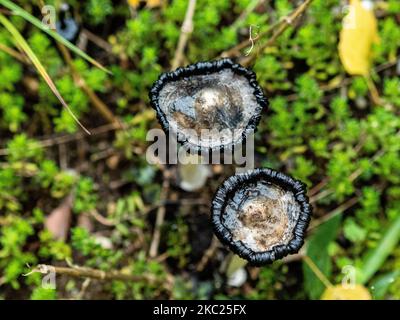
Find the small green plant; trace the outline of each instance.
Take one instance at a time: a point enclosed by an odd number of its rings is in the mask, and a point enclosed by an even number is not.
[[[190,253],[191,249],[188,239],[188,226],[181,217],[178,217],[176,221],[171,224],[168,234],[167,244],[168,248],[166,252],[167,252],[168,256],[172,258],[177,259],[178,263],[177,263],[180,268],[182,268],[187,265],[188,255]]]

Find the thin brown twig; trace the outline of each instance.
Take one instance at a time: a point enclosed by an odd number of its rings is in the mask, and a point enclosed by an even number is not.
[[[78,132],[73,134],[67,134],[43,139],[39,141],[39,145],[38,147],[42,148],[54,146],[59,144],[63,144],[82,139],[88,136],[84,132]],[[91,130],[91,136],[95,136],[101,134],[120,129],[114,122],[109,124],[103,125]],[[9,154],[9,148],[5,148],[0,150],[0,156],[5,156]]]
[[[252,38],[252,31],[251,33],[252,26],[250,26],[249,31],[249,38],[243,41],[229,50],[222,52],[219,57],[221,58],[232,57],[240,54],[240,50],[244,49],[246,47],[251,44],[252,49],[254,45],[256,40],[262,36],[266,36],[272,29],[272,27],[267,30],[259,35],[258,34],[256,38]],[[249,15],[252,12],[258,7],[266,1],[264,0],[252,0],[249,4],[231,25],[230,28],[236,33],[241,24],[241,22],[245,20]],[[251,51],[249,48],[249,52]]]
[[[326,190],[321,191],[314,195],[315,196],[310,197],[310,203],[315,203],[324,198],[332,194],[335,191],[332,189],[324,189]]]
[[[319,218],[312,221],[308,229],[308,231],[315,229],[318,226],[328,220],[334,216],[343,212],[347,210],[353,206],[359,201],[359,197],[353,197],[343,203],[333,210]]]
[[[252,39],[248,38],[237,45],[236,45],[228,50],[225,51],[221,53],[219,57],[222,58],[233,58],[239,56],[241,50],[251,45],[251,40]],[[267,36],[268,35],[275,29],[282,24],[284,20],[282,18],[278,21],[269,28],[258,35],[258,38],[262,38]]]
[[[176,205],[183,206],[208,206],[211,204],[210,203],[204,200],[200,199],[195,200],[189,199],[169,200],[167,198],[166,200],[161,202],[161,201],[146,208],[143,214],[146,215],[152,211],[161,207],[162,206]]]
[[[305,255],[302,258],[303,260],[308,266],[316,276],[324,285],[327,288],[329,288],[333,286],[331,282],[329,280],[312,260],[309,256]]]
[[[370,92],[372,102],[376,105],[380,105],[382,102],[382,100],[379,94],[379,92],[375,84],[370,75],[369,73],[368,75],[364,77],[367,84],[368,88]]]
[[[260,46],[259,51],[262,52],[266,48],[274,44],[277,39],[287,28],[293,24],[295,20],[303,14],[312,2],[314,0],[306,0],[289,15],[283,18],[282,22],[279,24],[269,40]],[[247,66],[251,64],[255,57],[255,55],[250,55],[239,60],[242,65]]]
[[[75,83],[84,91],[89,98],[92,103],[100,113],[108,122],[112,123],[116,123],[118,127],[122,129],[124,127],[120,119],[114,115],[110,108],[100,99],[97,95],[86,83],[83,77],[79,73],[76,69],[73,63],[71,56],[69,52],[63,44],[57,43],[60,50],[64,58],[72,72]]]
[[[193,31],[193,18],[196,4],[196,0],[189,0],[188,5],[183,24],[182,23],[181,31],[178,43],[172,64],[172,68],[173,70],[180,66],[183,60],[184,52],[187,42],[189,39],[190,35]]]
[[[91,283],[91,279],[90,278],[86,278],[84,282],[82,284],[81,289],[77,296],[78,301],[79,300],[83,299],[84,296]]]
[[[16,59],[22,63],[30,65],[31,63],[27,57],[19,52],[5,45],[0,43],[0,50],[3,51]]]
[[[88,30],[87,29],[83,29],[82,32],[87,38],[90,41],[95,44],[100,48],[104,49],[106,52],[111,53],[112,53],[112,45],[105,40]]]
[[[196,268],[197,272],[202,272],[205,268],[210,260],[212,258],[219,247],[219,243],[218,239],[214,236],[209,247],[205,252],[201,259]]]
[[[282,263],[289,263],[297,261],[302,260],[304,256],[304,254],[303,252],[299,252],[299,253],[294,254],[286,256],[287,257],[282,258]]]
[[[320,191],[328,182],[329,181],[327,177],[326,177],[317,184],[309,190],[308,195],[310,197],[314,195]]]
[[[249,4],[242,12],[238,17],[231,25],[232,28],[235,29],[239,26],[241,22],[245,20],[249,15],[252,12],[259,6],[265,2],[267,0],[254,0],[249,3]]]
[[[68,167],[68,159],[66,145],[64,144],[60,144],[58,145],[59,161],[59,166],[61,170],[66,170]]]
[[[152,240],[149,251],[149,257],[154,259],[157,255],[161,236],[161,229],[164,222],[166,211],[166,207],[162,204],[157,211],[156,220],[153,233]],[[162,203],[168,199],[169,187],[169,172],[164,168],[163,174],[164,178],[161,192],[161,196],[160,202]]]
[[[6,15],[11,16],[15,15],[15,13],[7,9],[0,8],[0,13]]]
[[[110,226],[111,227],[116,225],[116,222],[110,220],[101,215],[96,209],[90,211],[90,215],[97,221],[101,224],[106,226]]]
[[[65,267],[55,266],[43,264],[39,264],[37,267],[32,270],[29,274],[34,273],[49,274],[55,272],[56,274],[65,275],[76,278],[88,278],[107,281],[117,280],[138,282],[136,281],[147,281],[153,283],[159,280],[152,275],[133,275],[120,271],[110,270],[112,271],[106,271],[85,267]]]

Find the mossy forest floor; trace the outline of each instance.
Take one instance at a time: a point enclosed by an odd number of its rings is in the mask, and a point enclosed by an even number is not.
[[[237,287],[228,281],[230,252],[213,238],[210,216],[210,204],[217,187],[235,171],[233,166],[213,165],[206,185],[197,192],[185,192],[178,186],[176,166],[151,166],[146,160],[147,130],[160,127],[148,99],[148,91],[161,72],[171,70],[189,1],[137,1],[83,0],[66,1],[81,29],[75,45],[111,71],[111,76],[64,47],[20,16],[12,15],[0,0],[0,12],[21,34],[40,61],[74,114],[92,134],[88,136],[63,107],[4,25],[0,25],[0,299],[204,299],[320,299],[327,284],[338,285],[354,276],[375,299],[400,299],[400,250],[397,245],[400,231],[400,81],[399,75],[400,3],[396,0],[380,1],[374,8],[380,40],[371,50],[371,79],[347,74],[339,59],[338,44],[347,0],[316,0],[273,41],[265,45],[302,1],[197,0],[193,18],[193,31],[188,37],[179,65],[214,59],[224,53],[237,61],[249,61],[270,103],[269,109],[264,110],[255,141],[255,166],[277,169],[305,182],[314,208],[314,215],[303,250],[299,254],[260,268],[245,266],[245,280]],[[44,275],[37,272],[27,275],[41,264],[78,270],[87,269],[127,275],[127,279],[114,277],[104,280],[57,273],[55,290],[41,286]],[[41,21],[41,1],[21,1],[14,2]],[[253,26],[254,47],[247,57],[249,46],[236,47],[249,38],[249,26]],[[159,230],[160,241],[154,240],[157,219],[165,218]],[[45,3],[59,9],[62,1],[49,0]],[[153,241],[159,243],[154,258],[150,254]]]

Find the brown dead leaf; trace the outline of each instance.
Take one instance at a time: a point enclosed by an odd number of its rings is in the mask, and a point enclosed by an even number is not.
[[[73,201],[72,195],[70,195],[64,199],[62,203],[47,216],[45,222],[45,226],[48,231],[53,235],[55,239],[62,240],[66,240],[70,228],[71,218],[71,212]]]
[[[114,155],[110,157],[106,160],[106,162],[107,166],[111,169],[114,170],[118,167],[120,160],[120,156],[118,155]]]
[[[22,81],[29,94],[33,95],[37,94],[37,93],[39,89],[39,82],[37,79],[37,78],[29,76],[25,76]]]

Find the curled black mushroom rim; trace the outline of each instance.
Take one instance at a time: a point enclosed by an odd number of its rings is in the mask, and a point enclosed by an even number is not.
[[[298,252],[304,242],[305,235],[312,213],[312,208],[306,195],[306,188],[303,183],[284,174],[267,168],[257,169],[231,176],[220,186],[215,195],[212,204],[212,222],[216,236],[234,252],[254,265],[261,265],[270,263],[287,255]]]
[[[228,59],[222,59],[209,62],[200,62],[168,72],[161,74],[158,80],[154,83],[149,95],[151,104],[157,113],[157,117],[164,131],[173,133],[179,142],[192,151],[199,152],[203,150],[212,151],[217,150],[230,149],[235,145],[244,141],[248,135],[255,131],[260,119],[262,110],[269,104],[257,82],[255,73]],[[208,137],[203,138],[204,129],[210,132]]]

